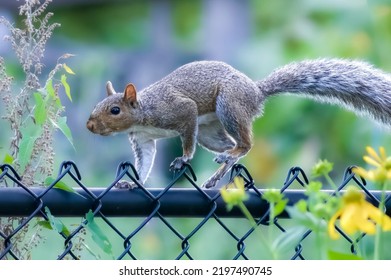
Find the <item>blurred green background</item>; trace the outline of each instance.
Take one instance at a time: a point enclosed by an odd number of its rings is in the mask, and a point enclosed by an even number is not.
[[[134,83],[139,90],[163,77],[179,66],[195,60],[223,60],[256,80],[263,78],[275,68],[296,60],[324,57],[335,57],[365,60],[386,71],[391,73],[391,1],[339,0],[318,1],[314,0],[274,1],[258,0],[154,0],[94,0],[54,0],[48,10],[54,12],[53,21],[61,23],[61,27],[55,31],[46,50],[45,63],[47,72],[54,66],[58,57],[65,53],[72,53],[77,55],[66,62],[78,75],[68,78],[74,99],[72,104],[63,96],[68,123],[73,133],[75,149],[59,134],[56,143],[56,161],[73,160],[79,167],[85,184],[89,186],[107,186],[115,176],[115,171],[119,162],[133,159],[126,135],[107,137],[93,135],[84,126],[95,104],[105,97],[105,82],[111,79],[117,91],[122,91],[128,82]],[[335,163],[335,170],[332,175],[337,181],[342,177],[344,169],[350,165],[362,165],[365,146],[384,146],[390,150],[390,137],[388,131],[366,117],[360,117],[339,107],[317,103],[294,96],[282,95],[269,100],[266,105],[264,115],[254,123],[254,147],[242,161],[256,180],[257,187],[280,188],[290,167],[299,165],[307,172],[321,158]],[[159,141],[156,162],[146,186],[151,187],[163,187],[173,175],[168,170],[169,163],[181,153],[181,144],[178,138]],[[212,161],[213,155],[199,148],[192,163],[200,184],[219,167]],[[0,55],[5,57],[9,73],[16,77],[16,83],[23,78],[9,42],[0,41]],[[12,22],[19,23],[17,6],[19,2],[1,0],[0,13]],[[6,146],[9,138],[8,127],[0,118],[1,131],[0,138],[1,146]],[[0,37],[8,33],[4,26],[0,26]],[[0,150],[1,159],[6,151]]]
[[[69,104],[64,97],[69,125],[73,132],[75,141],[75,151],[60,134],[56,143],[57,160],[73,159],[80,167],[87,185],[94,186],[103,185],[111,180],[118,161],[133,159],[126,135],[111,137],[102,137],[91,134],[85,127],[85,123],[95,104],[105,97],[105,82],[111,79],[117,91],[122,91],[127,82],[133,82],[139,90],[158,80],[182,64],[196,60],[221,60],[227,62],[254,79],[263,78],[275,68],[296,60],[324,57],[339,57],[365,60],[387,71],[391,71],[389,52],[391,48],[391,4],[386,1],[381,2],[356,0],[350,1],[248,1],[202,0],[186,1],[175,0],[167,1],[65,1],[55,0],[48,8],[54,12],[53,21],[61,23],[62,27],[56,30],[50,41],[46,52],[45,63],[47,71],[53,67],[58,57],[64,53],[72,53],[77,55],[66,62],[78,75],[68,78],[75,102]],[[387,145],[389,137],[387,132],[366,117],[359,117],[335,106],[320,104],[294,96],[282,95],[267,101],[264,115],[254,123],[254,147],[247,157],[242,160],[256,179],[258,184],[267,187],[276,187],[280,185],[289,167],[298,165],[307,171],[320,157],[336,163],[337,177],[347,165],[362,164],[361,158],[365,145]],[[179,138],[160,141],[155,167],[148,182],[149,186],[161,186],[172,176],[168,171],[168,164],[182,152]],[[212,161],[213,155],[199,148],[192,163],[201,183],[219,166]],[[0,48],[0,54],[5,57],[9,72],[20,79],[21,73],[9,44],[3,41]],[[17,22],[17,1],[2,2],[0,12],[13,22]],[[6,129],[2,129],[1,142],[7,142]],[[1,33],[6,33],[2,25]]]

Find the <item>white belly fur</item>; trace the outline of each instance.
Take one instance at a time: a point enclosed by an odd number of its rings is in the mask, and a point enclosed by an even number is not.
[[[207,113],[209,114],[205,114],[198,117],[198,125],[207,125],[217,120],[217,117],[215,113]]]
[[[141,136],[142,134],[145,138],[152,139],[171,138],[179,135],[178,131],[153,127],[151,126],[134,126],[127,132],[137,134]],[[217,120],[217,117],[215,113],[208,113],[210,114],[205,114],[198,117],[198,125],[207,125]]]

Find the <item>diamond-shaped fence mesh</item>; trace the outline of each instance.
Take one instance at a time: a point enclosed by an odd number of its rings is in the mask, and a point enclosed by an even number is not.
[[[146,188],[138,183],[138,178],[133,165],[127,162],[121,164],[118,168],[115,180],[106,188],[89,188],[83,184],[77,166],[72,162],[63,162],[56,179],[47,187],[33,187],[23,185],[19,176],[10,165],[0,165],[0,259],[164,259],[255,259],[264,258],[265,249],[256,232],[237,207],[229,212],[217,189],[201,189],[190,165],[181,170],[165,188]],[[235,165],[231,173],[231,179],[236,176],[243,176],[248,197],[245,204],[256,222],[258,228],[272,236],[287,231],[292,224],[287,213],[283,212],[269,225],[269,205],[262,197],[264,190],[256,188],[252,177],[243,165]],[[280,191],[289,199],[288,206],[306,198],[304,192],[308,183],[307,176],[301,168],[296,167],[289,170],[287,177]],[[302,234],[298,244],[282,257],[289,259],[301,259],[314,258],[309,247],[313,246],[313,233],[309,229]],[[342,193],[348,184],[354,184],[365,192],[368,201],[375,205],[379,204],[380,192],[367,190],[364,180],[356,177],[349,167],[337,191]],[[364,235],[354,240],[337,228],[342,237],[341,246],[347,247],[354,254]],[[121,179],[133,180],[139,186],[132,190],[115,188],[116,183]],[[64,179],[68,180],[67,186],[71,186],[74,191],[66,191],[60,184]],[[386,213],[390,215],[390,196],[387,192],[386,203]],[[182,184],[185,179],[190,187],[182,188],[177,184]],[[336,195],[333,191],[324,190],[330,195]]]

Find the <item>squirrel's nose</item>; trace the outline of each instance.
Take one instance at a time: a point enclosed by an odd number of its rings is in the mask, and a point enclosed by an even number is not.
[[[90,120],[88,120],[87,123],[87,127],[92,133],[94,130],[94,123]]]

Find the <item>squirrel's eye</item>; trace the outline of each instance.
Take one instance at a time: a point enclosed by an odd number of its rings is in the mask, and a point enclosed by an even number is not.
[[[117,115],[120,113],[120,108],[116,106],[117,107],[112,107],[110,111],[112,113],[110,114]]]

